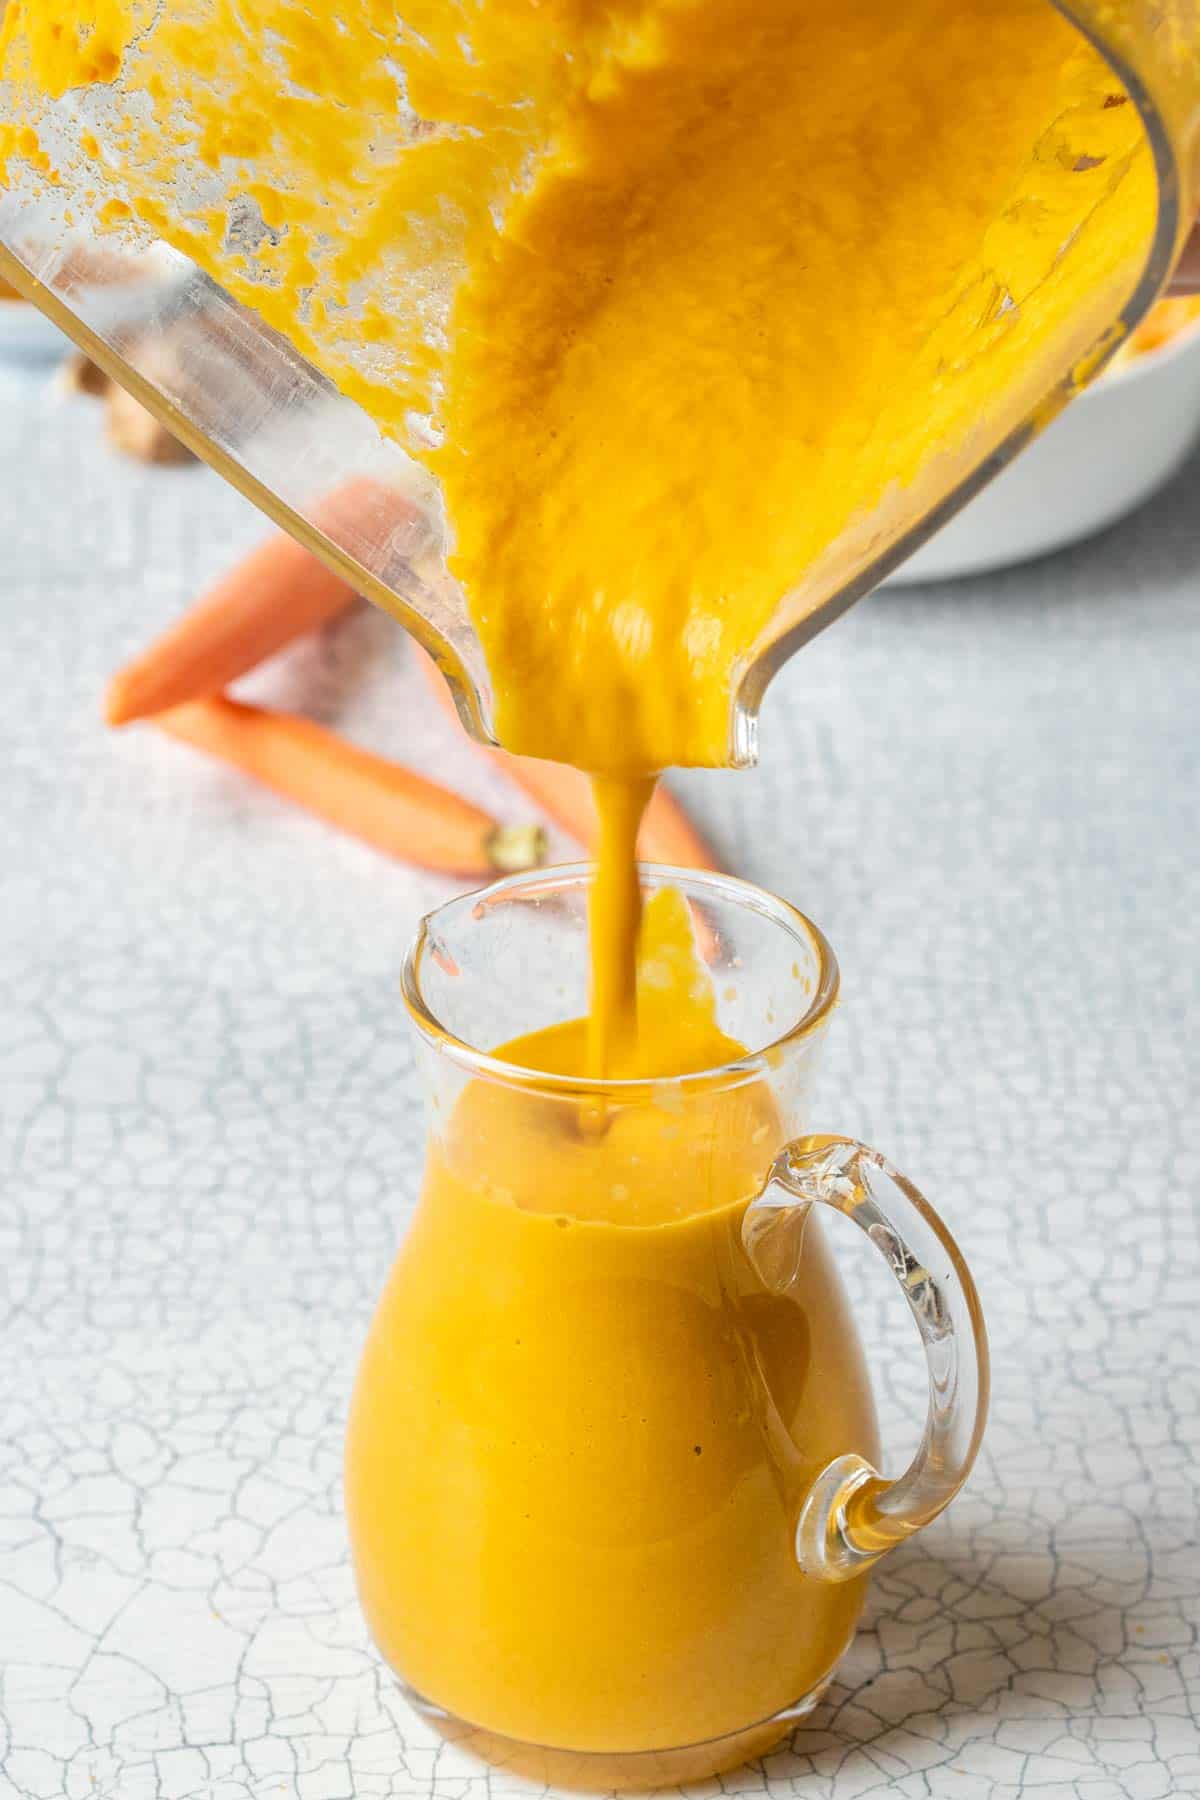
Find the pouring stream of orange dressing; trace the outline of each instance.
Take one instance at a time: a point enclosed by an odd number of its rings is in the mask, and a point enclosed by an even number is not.
[[[591,1067],[612,1071],[631,1045],[637,900],[631,823],[651,778],[671,764],[725,764],[735,683],[776,613],[831,545],[861,537],[938,456],[958,455],[1001,395],[1054,346],[1090,346],[1134,283],[1152,225],[1155,181],[1136,112],[1101,59],[1045,0],[521,0],[368,0],[331,10],[292,0],[9,0],[0,39],[0,63],[28,123],[0,127],[0,180],[51,167],[56,143],[38,128],[45,98],[88,89],[80,146],[109,224],[166,238],[282,332],[440,478],[453,542],[450,558],[487,656],[502,743],[603,774]]]

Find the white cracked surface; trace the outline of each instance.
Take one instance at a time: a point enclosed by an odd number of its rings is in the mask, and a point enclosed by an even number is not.
[[[93,413],[23,376],[0,374],[0,677],[0,1326],[0,1800],[490,1799],[539,1791],[440,1742],[409,1712],[375,1658],[356,1610],[340,1510],[341,1420],[360,1341],[415,1188],[422,1125],[395,984],[401,948],[422,908],[447,890],[341,839],[148,730],[106,736],[97,719],[102,678],[261,529],[248,509],[207,474],[137,470],[102,451]],[[1169,1800],[1200,1793],[1200,1252],[1196,1238],[1200,1124],[1195,1071],[1200,518],[1200,459],[1127,525],[1079,550],[1001,577],[876,598],[803,654],[767,703],[761,771],[685,781],[731,865],[802,904],[833,936],[847,982],[814,1123],[877,1141],[943,1206],[977,1272],[991,1326],[996,1381],[990,1433],[975,1478],[947,1517],[881,1569],[864,1629],[826,1704],[786,1749],[702,1790],[826,1800]],[[406,669],[401,634],[365,611],[267,671],[256,686],[520,812],[522,804],[449,736]],[[923,1386],[911,1325],[855,1245],[845,1249],[898,1462],[916,1431]]]

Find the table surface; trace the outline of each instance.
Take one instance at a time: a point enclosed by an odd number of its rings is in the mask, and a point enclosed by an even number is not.
[[[341,838],[146,728],[105,735],[97,711],[104,677],[262,530],[247,506],[204,471],[144,470],[105,451],[95,411],[31,376],[0,372],[0,678],[0,1322],[0,1799],[347,1800],[541,1793],[438,1740],[409,1711],[369,1645],[353,1596],[339,1489],[343,1410],[365,1326],[414,1195],[422,1122],[395,975],[419,912],[449,890]],[[703,1790],[841,1800],[877,1794],[959,1800],[1164,1800],[1200,1792],[1200,1280],[1196,1204],[1200,1125],[1195,1076],[1200,475],[1200,457],[1136,517],[1086,546],[1012,573],[874,597],[800,656],[768,697],[760,770],[681,782],[732,867],[803,905],[830,933],[843,963],[845,1000],[826,1055],[818,1124],[876,1141],[945,1209],[977,1273],[991,1329],[996,1386],[987,1441],[971,1484],[945,1518],[880,1568],[865,1625],[825,1704],[784,1750]],[[408,665],[403,634],[366,608],[258,676],[250,689],[432,769],[518,816],[522,802],[450,734]],[[851,1245],[844,1252],[878,1378],[894,1467],[923,1406],[918,1344],[879,1275]]]

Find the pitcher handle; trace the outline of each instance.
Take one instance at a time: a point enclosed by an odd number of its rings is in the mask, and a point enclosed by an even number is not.
[[[854,1221],[881,1251],[903,1291],[924,1343],[929,1377],[929,1409],[922,1441],[907,1471],[894,1481],[885,1480],[862,1456],[852,1452],[837,1457],[817,1475],[801,1509],[796,1538],[797,1557],[804,1572],[832,1581],[851,1579],[936,1517],[962,1487],[978,1451],[987,1412],[989,1364],[986,1332],[975,1284],[951,1234],[921,1193],[878,1152],[843,1136],[812,1136],[792,1142],[776,1158],[764,1187],[745,1213],[742,1238],[751,1262],[773,1287],[780,1287],[779,1249],[793,1266],[802,1234],[795,1229],[814,1202],[829,1206]]]

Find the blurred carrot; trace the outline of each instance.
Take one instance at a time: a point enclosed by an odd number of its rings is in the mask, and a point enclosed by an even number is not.
[[[348,607],[356,595],[346,581],[288,535],[276,532],[223,577],[167,631],[111,679],[105,697],[105,720],[117,726],[217,692],[300,636],[309,633]],[[335,489],[314,512],[315,522],[337,540],[348,526],[385,508],[390,516],[409,511],[409,503],[391,489],[366,478],[356,478]]]
[[[551,819],[590,850],[596,845],[597,821],[589,776],[576,768],[542,759],[519,756],[477,743],[476,747],[538,803]],[[676,797],[660,781],[645,814],[639,838],[639,854],[643,860],[705,870],[720,870],[719,862]],[[451,693],[436,664],[419,646],[415,647],[433,691],[443,710],[459,724]]]
[[[660,780],[648,805],[639,838],[639,853],[643,860],[688,868],[720,872],[722,866],[711,847],[700,833],[682,803]]]
[[[155,716],[154,723],[167,734],[222,759],[345,832],[394,857],[435,870],[482,877],[528,868],[544,860],[545,834],[538,825],[504,826],[462,797],[397,764],[352,745],[309,720],[217,697],[191,703]]]

